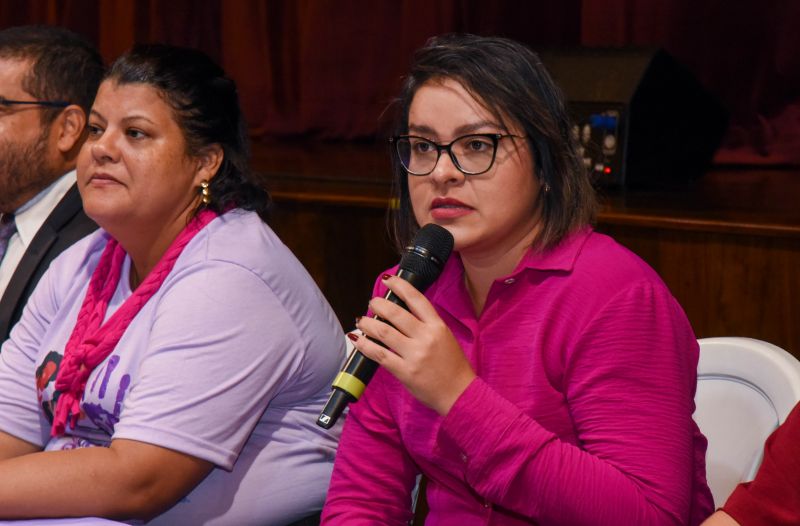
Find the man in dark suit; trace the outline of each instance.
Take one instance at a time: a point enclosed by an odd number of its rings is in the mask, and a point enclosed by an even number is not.
[[[96,50],[82,38],[62,28],[39,26],[11,27],[0,32],[0,342],[4,341],[21,314],[26,301],[52,260],[67,247],[98,227],[83,213],[75,176],[76,157],[85,138],[87,117],[104,70],[102,60]]]

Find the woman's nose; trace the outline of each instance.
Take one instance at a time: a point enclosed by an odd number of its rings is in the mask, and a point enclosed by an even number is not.
[[[436,182],[439,184],[461,184],[465,179],[465,174],[458,169],[448,151],[443,151],[440,156],[434,169],[429,176]]]
[[[97,163],[114,162],[118,159],[118,149],[115,144],[113,133],[109,132],[109,130],[106,130],[91,143],[91,152],[94,159]]]

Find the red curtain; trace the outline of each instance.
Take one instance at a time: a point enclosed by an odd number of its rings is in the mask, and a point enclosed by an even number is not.
[[[578,0],[562,2],[551,15],[556,24],[541,16],[549,2],[501,2],[407,0],[403,2],[319,1],[270,2],[247,0],[226,4],[221,21],[224,67],[241,83],[243,104],[257,136],[312,136],[349,139],[374,135],[381,114],[396,91],[412,52],[434,34],[457,31],[504,34],[519,38],[525,36],[537,43],[576,44],[579,35]]]
[[[412,52],[434,34],[457,31],[513,37],[536,48],[566,46],[662,46],[688,67],[731,112],[731,126],[716,159],[719,163],[800,165],[800,33],[793,27],[800,18],[800,3],[745,0],[734,3],[722,0],[649,2],[641,0],[437,0],[230,0],[0,0],[0,27],[30,23],[59,24],[78,31],[94,41],[109,62],[136,41],[160,41],[200,48],[220,62],[240,86],[242,104],[256,138],[292,137],[351,140],[374,135],[382,113],[398,87]]]

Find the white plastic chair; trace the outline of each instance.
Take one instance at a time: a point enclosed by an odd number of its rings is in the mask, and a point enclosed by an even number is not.
[[[765,440],[786,417],[800,398],[800,361],[781,348],[763,341],[739,336],[699,339],[700,349],[694,419],[708,440],[706,459],[707,478],[716,505],[721,506],[738,483],[752,480],[761,462]]]

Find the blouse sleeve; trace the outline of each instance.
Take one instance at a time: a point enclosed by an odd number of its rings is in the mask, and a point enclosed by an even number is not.
[[[696,340],[682,310],[664,287],[644,282],[621,291],[580,331],[575,344],[564,351],[566,398],[573,419],[579,447],[563,441],[534,421],[477,377],[445,417],[439,435],[440,448],[463,460],[465,480],[486,500],[536,520],[539,524],[604,525],[636,524],[641,525],[687,524],[690,520],[695,465],[693,442],[696,430],[692,418],[698,352]]]
[[[399,429],[389,407],[387,388],[393,384],[387,371],[379,368],[359,401],[350,406],[342,434],[322,519],[324,525],[378,524],[406,526],[412,518],[411,494],[419,471],[405,448]],[[381,290],[379,281],[373,291],[373,297]]]
[[[349,409],[336,459],[322,519],[322,525],[376,524],[406,526],[413,515],[411,509],[411,494],[418,471],[403,445],[399,430],[389,411],[386,401],[386,372],[379,369],[361,399]]]

